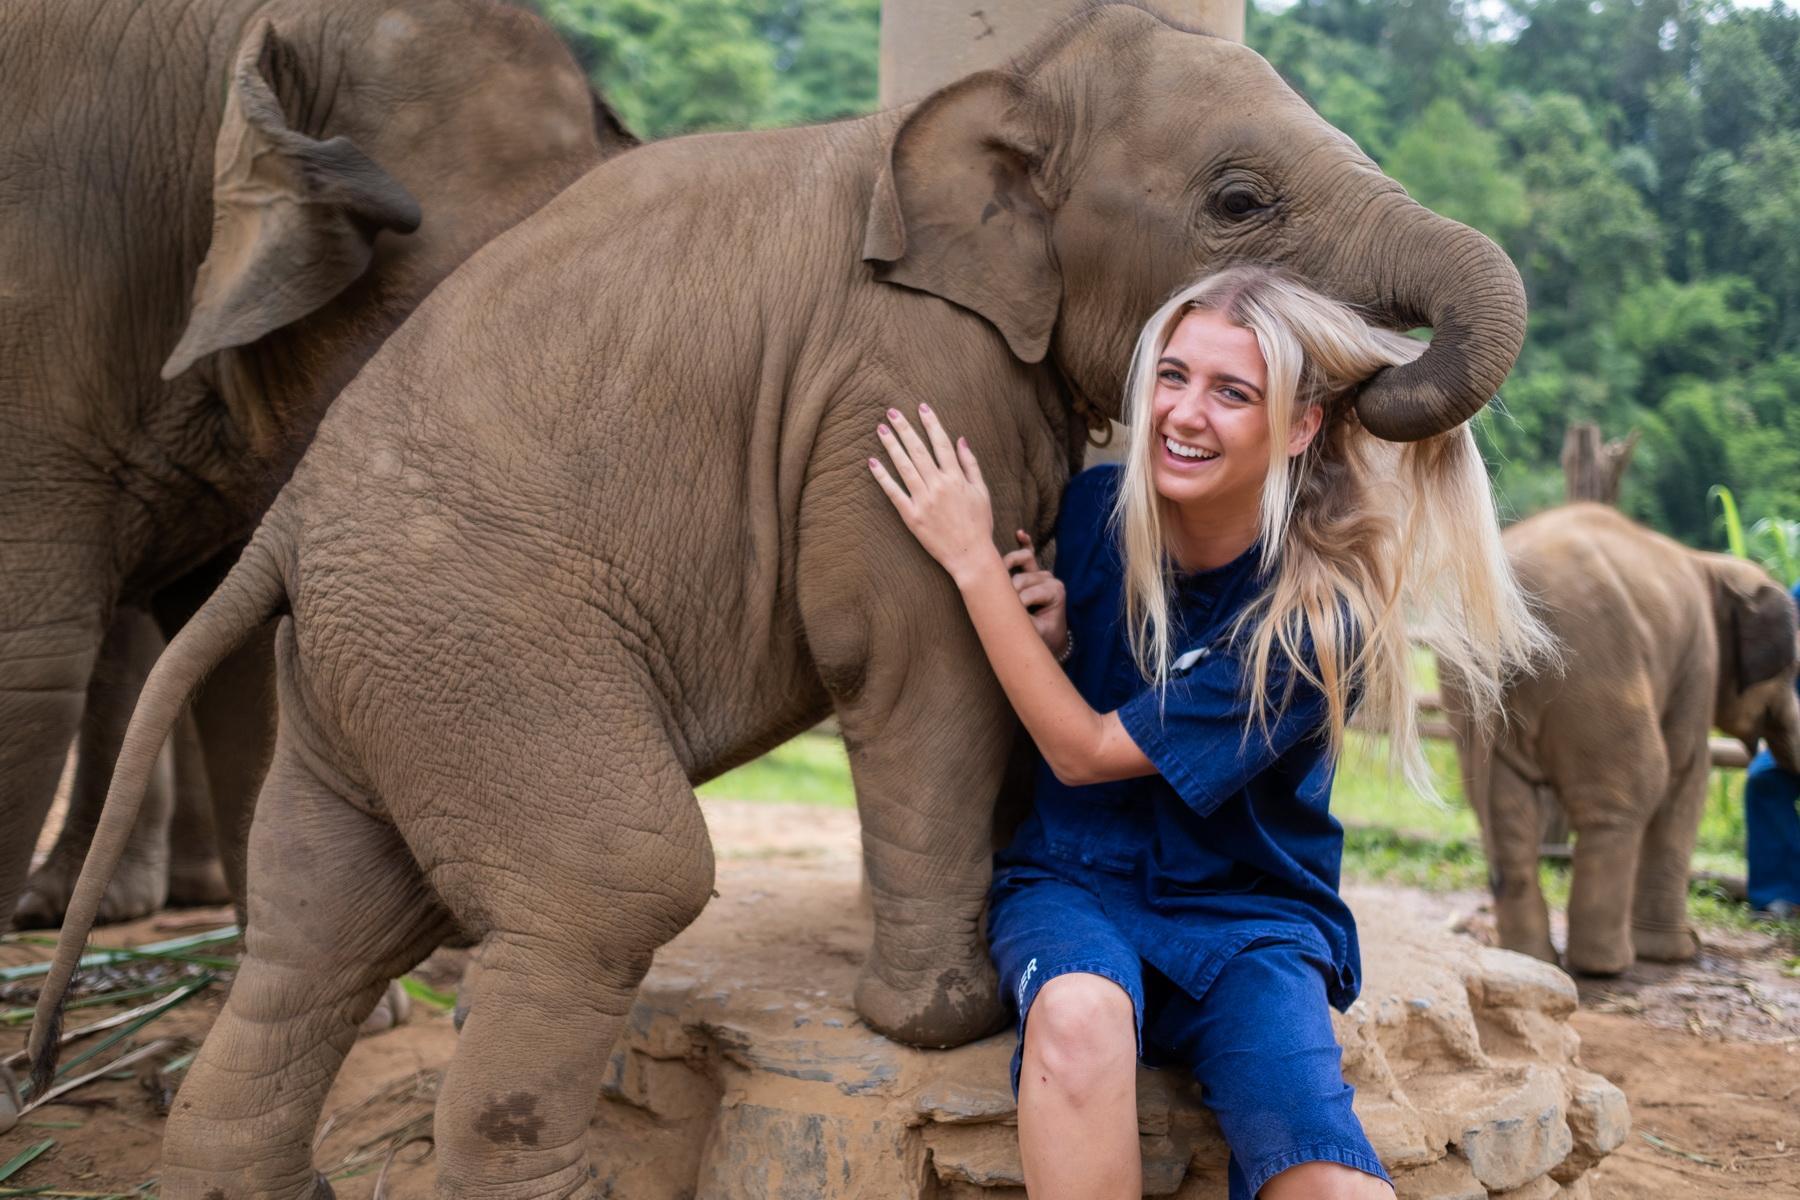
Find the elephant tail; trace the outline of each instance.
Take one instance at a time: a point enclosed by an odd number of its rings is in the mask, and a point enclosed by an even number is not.
[[[51,1085],[61,1041],[64,1000],[106,888],[125,850],[161,749],[203,677],[272,617],[286,609],[287,593],[279,546],[282,537],[274,521],[264,520],[236,564],[196,614],[181,629],[157,661],[142,690],[118,756],[104,808],[65,917],[52,966],[39,995],[29,1045],[33,1094],[42,1097]]]

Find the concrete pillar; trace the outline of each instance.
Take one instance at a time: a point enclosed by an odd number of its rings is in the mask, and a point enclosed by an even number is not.
[[[880,31],[880,105],[889,107],[914,100],[961,76],[1001,64],[1077,7],[1077,0],[883,0]],[[1171,18],[1242,43],[1244,35],[1245,0],[1162,0],[1159,7]]]

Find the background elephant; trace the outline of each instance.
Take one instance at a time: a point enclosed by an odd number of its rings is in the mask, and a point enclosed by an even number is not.
[[[1693,551],[1600,505],[1581,504],[1544,512],[1508,528],[1503,538],[1514,569],[1565,649],[1561,668],[1519,678],[1508,687],[1501,726],[1474,731],[1455,714],[1454,681],[1447,680],[1467,795],[1481,823],[1502,946],[1556,962],[1538,872],[1540,784],[1552,789],[1576,835],[1568,919],[1567,962],[1571,970],[1593,974],[1619,973],[1637,957],[1671,962],[1693,957],[1698,944],[1686,921],[1688,868],[1707,792],[1710,728],[1717,727],[1753,746],[1760,737],[1788,770],[1800,765],[1800,702],[1796,698],[1796,616],[1790,595],[1757,564],[1727,556]]]
[[[535,15],[489,0],[205,0],[173,6],[117,0],[15,0],[0,32],[0,406],[0,545],[0,928],[9,920],[60,771],[91,694],[110,677],[94,669],[117,604],[153,605],[170,633],[198,606],[297,459],[328,401],[440,278],[487,240],[541,204],[604,155],[632,144],[556,37]],[[222,821],[234,822],[258,783],[273,725],[267,657],[231,663],[196,704]],[[164,891],[144,858],[122,876],[109,915],[136,915]],[[121,724],[100,720],[89,727],[84,780],[105,779]],[[56,857],[32,904],[39,920],[55,920],[75,854]]]
[[[134,719],[32,1037],[37,1050],[154,751],[186,691],[223,650],[277,610],[281,728],[252,833],[249,954],[169,1121],[161,1179],[165,1197],[313,1196],[309,1134],[349,1033],[384,985],[459,923],[481,941],[467,1019],[439,1097],[434,1144],[446,1195],[596,1195],[582,1147],[609,1048],[654,951],[698,913],[712,890],[712,851],[691,787],[803,730],[835,707],[855,776],[876,929],[855,997],[870,1026],[911,1043],[950,1045],[991,1030],[1003,1017],[979,929],[989,877],[990,816],[1016,726],[948,580],[905,532],[866,470],[881,412],[927,399],[983,459],[999,528],[1047,533],[1090,414],[1115,413],[1137,325],[1179,282],[1235,259],[1267,259],[1401,327],[1436,326],[1430,351],[1372,381],[1358,399],[1360,419],[1387,437],[1423,437],[1461,422],[1493,394],[1521,344],[1525,303],[1516,270],[1485,237],[1422,209],[1243,46],[1175,29],[1134,5],[1085,10],[1005,71],[974,74],[907,108],[822,127],[673,139],[603,165],[471,259],[429,298],[342,395],[236,568],[159,663]]]

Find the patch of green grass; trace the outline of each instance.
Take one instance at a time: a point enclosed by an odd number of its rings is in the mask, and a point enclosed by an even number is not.
[[[759,802],[854,807],[854,794],[846,753],[839,737],[817,732],[801,734],[759,758],[706,783],[697,790],[700,796]]]
[[[1448,742],[1426,741],[1425,757],[1442,801],[1440,805],[1412,791],[1401,778],[1388,772],[1386,761],[1387,747],[1386,738],[1351,731],[1333,784],[1332,811],[1347,824],[1375,826],[1444,838],[1466,838],[1479,845],[1479,828],[1472,812],[1463,801],[1455,751]]]
[[[1333,787],[1332,810],[1348,826],[1371,826],[1444,840],[1465,839],[1479,849],[1479,827],[1463,797],[1454,748],[1445,741],[1426,742],[1426,757],[1443,803],[1441,807],[1414,793],[1385,769],[1385,739],[1352,732]],[[1742,770],[1715,770],[1712,774],[1693,861],[1695,869],[1741,877],[1745,872]]]
[[[1443,890],[1483,890],[1487,883],[1477,821],[1463,799],[1454,747],[1443,741],[1426,742],[1426,757],[1443,802],[1437,805],[1413,792],[1386,771],[1384,739],[1353,732],[1334,785],[1332,809],[1347,828],[1344,867],[1346,878]],[[700,787],[701,796],[760,802],[854,807],[854,794],[847,758],[840,738],[814,730],[798,736],[769,753]],[[1714,771],[1693,862],[1694,869],[1741,877],[1745,871],[1741,771]],[[1745,906],[1731,901],[1707,885],[1696,885],[1690,909],[1697,923],[1740,929],[1754,925]],[[1566,906],[1569,878],[1567,863],[1546,862],[1542,869],[1542,885],[1551,906]],[[1796,926],[1792,943],[1800,947],[1800,926]]]

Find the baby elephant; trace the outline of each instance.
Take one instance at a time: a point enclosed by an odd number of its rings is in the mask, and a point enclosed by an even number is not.
[[[1755,564],[1723,555],[1697,552],[1642,527],[1603,505],[1577,504],[1539,514],[1508,529],[1503,538],[1513,567],[1565,648],[1561,667],[1519,679],[1509,689],[1501,728],[1472,730],[1460,719],[1452,680],[1445,689],[1457,725],[1465,790],[1482,826],[1502,946],[1556,962],[1538,878],[1539,820],[1536,787],[1552,789],[1576,834],[1566,963],[1573,972],[1602,975],[1623,971],[1638,957],[1661,961],[1688,960],[1699,944],[1686,923],[1687,872],[1708,785],[1710,729],[1715,726],[1750,745],[1765,738],[1775,759],[1790,771],[1800,768],[1800,702],[1796,698],[1796,613],[1788,593]]]

